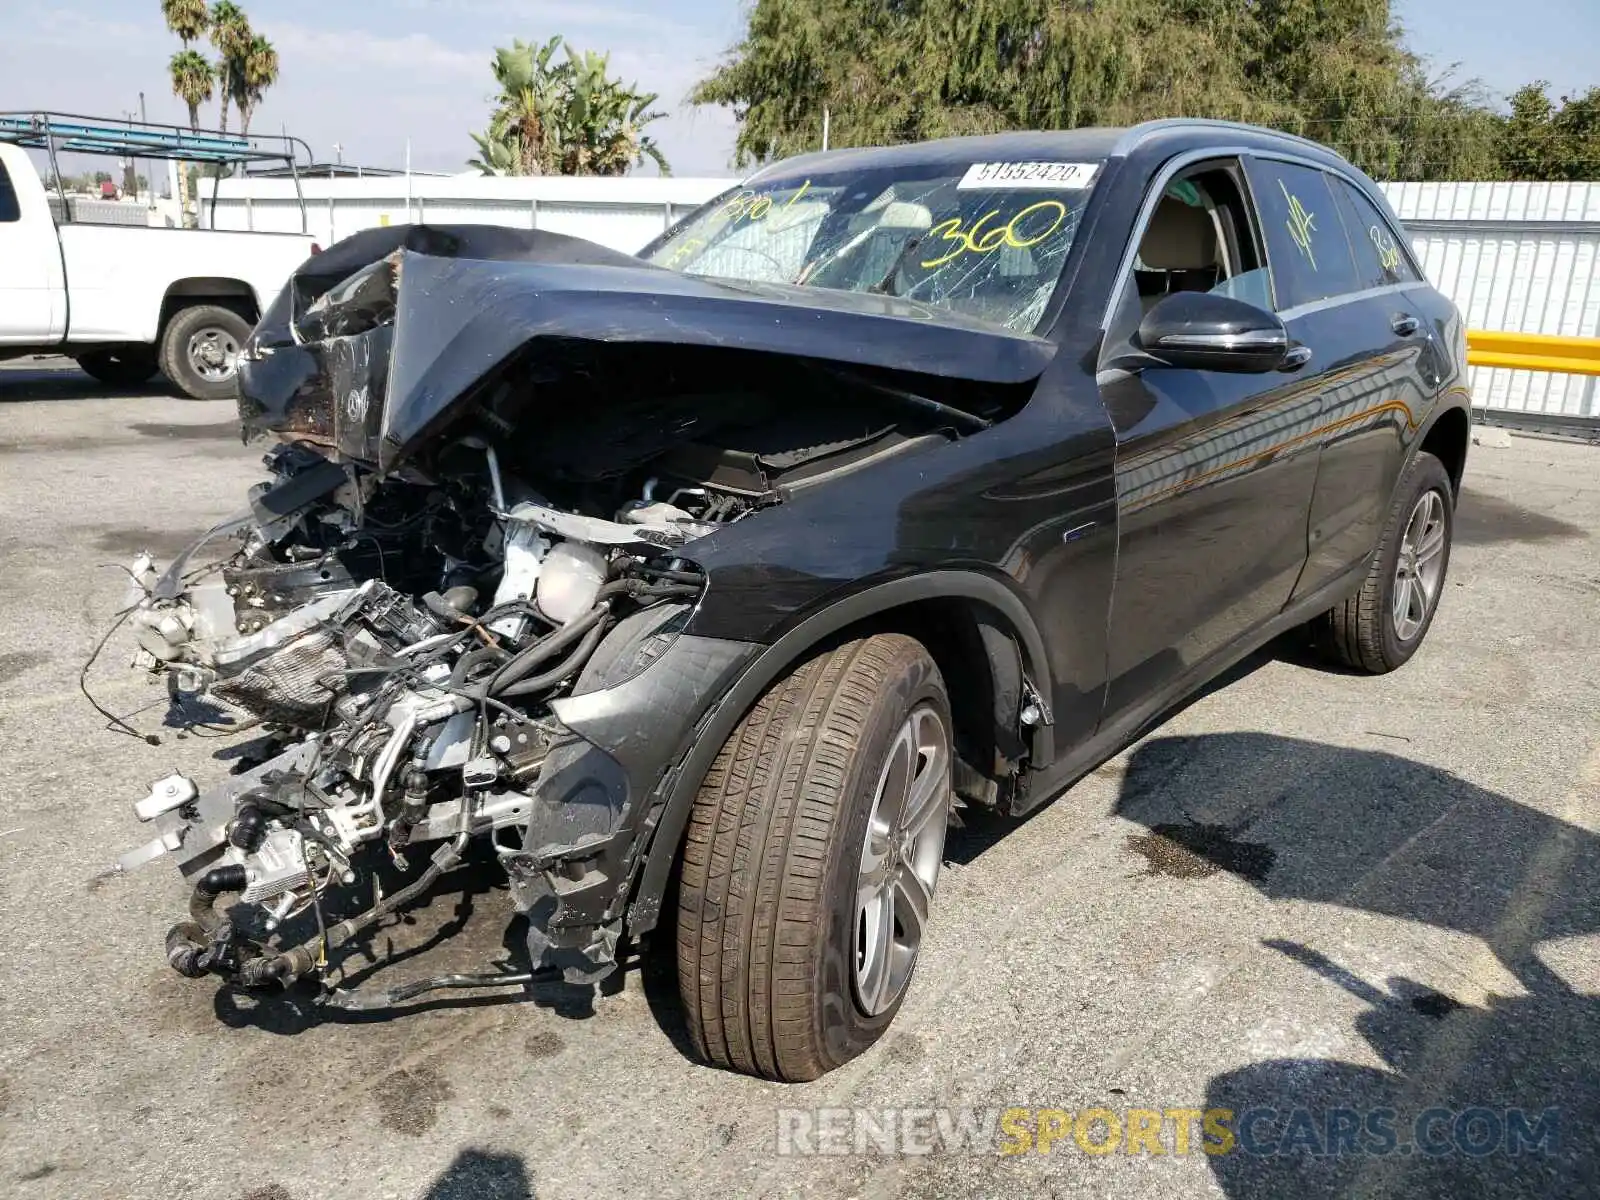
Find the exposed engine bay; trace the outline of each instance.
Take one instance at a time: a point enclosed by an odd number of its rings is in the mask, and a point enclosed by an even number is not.
[[[484,838],[511,877],[518,906],[530,915],[533,968],[591,982],[615,967],[617,907],[579,919],[561,907],[597,877],[584,847],[605,847],[625,822],[641,822],[619,767],[562,723],[560,703],[629,681],[658,660],[686,628],[707,590],[695,544],[867,465],[909,455],[990,423],[977,406],[901,390],[859,370],[712,346],[617,345],[562,335],[529,341],[459,392],[440,387],[424,412],[400,350],[405,274],[429,259],[394,251],[347,274],[314,258],[264,320],[247,348],[240,409],[247,431],[276,437],[247,513],[216,528],[163,570],[146,555],[135,562],[128,623],[138,644],[137,667],[165,679],[176,706],[215,730],[259,729],[272,753],[210,791],[179,774],[158,781],[134,809],[158,836],[121,859],[124,868],[170,855],[193,886],[189,914],[167,934],[167,961],[186,976],[219,975],[250,987],[321,974],[332,951],[414,900]],[[405,885],[344,916],[330,898],[372,878],[378,862],[399,872]],[[518,982],[494,975],[455,978],[436,987]],[[335,1003],[366,1006],[354,993],[328,992]]]

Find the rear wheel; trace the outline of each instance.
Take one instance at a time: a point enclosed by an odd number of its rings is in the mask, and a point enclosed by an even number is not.
[[[154,347],[142,345],[128,345],[85,351],[76,357],[76,361],[82,370],[97,380],[112,387],[136,387],[148,381],[158,370],[157,354]]]
[[[163,371],[185,394],[194,399],[228,399],[237,396],[236,374],[238,353],[250,333],[251,325],[235,311],[215,305],[199,305],[181,310],[170,319],[162,339],[160,362]]]
[[[1313,623],[1313,633],[1325,653],[1343,664],[1368,673],[1386,673],[1404,664],[1417,651],[1430,627],[1443,590],[1453,537],[1454,493],[1448,474],[1435,455],[1419,452],[1397,486],[1388,522],[1360,591]]]
[[[884,1033],[903,1000],[917,961],[942,858],[951,801],[951,719],[943,680],[923,645],[903,635],[881,635],[849,643],[804,664],[762,696],[725,743],[696,797],[682,855],[677,944],[680,989],[694,1046],[712,1063],[776,1080],[812,1080],[864,1051]]]

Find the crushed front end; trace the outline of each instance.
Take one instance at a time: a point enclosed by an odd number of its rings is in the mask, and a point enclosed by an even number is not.
[[[192,888],[189,912],[167,935],[167,959],[185,975],[217,974],[251,986],[321,973],[342,946],[419,897],[480,838],[491,845],[529,922],[531,970],[591,981],[615,967],[619,937],[653,926],[661,895],[636,890],[652,835],[697,730],[783,623],[856,571],[845,564],[786,570],[779,561],[812,502],[867,469],[916,474],[921,456],[1014,411],[1049,357],[1043,342],[936,321],[913,302],[840,293],[814,308],[802,289],[737,288],[680,274],[570,238],[498,228],[413,226],[360,233],[305,263],[240,354],[240,416],[246,434],[272,439],[248,511],[218,527],[161,572],[147,557],[134,564],[130,620],[143,669],[165,677],[178,711],[225,731],[257,726],[270,752],[217,787],[170,775],[134,805],[154,836],[121,863],[173,858]],[[813,535],[819,553],[892,542]],[[356,903],[392,866],[402,882],[385,896]]]
[[[124,869],[170,857],[192,887],[189,911],[166,935],[167,961],[186,976],[219,975],[248,986],[288,982],[321,970],[341,945],[410,903],[463,860],[473,838],[489,842],[529,920],[533,970],[591,982],[612,969],[655,765],[629,759],[641,726],[683,737],[754,647],[682,634],[706,586],[689,553],[693,542],[774,500],[748,488],[720,488],[687,460],[664,461],[683,439],[660,422],[597,452],[590,416],[578,407],[531,418],[525,404],[539,377],[572,369],[552,358],[456,411],[380,465],[380,434],[403,255],[390,253],[320,290],[299,277],[247,347],[241,406],[247,429],[276,436],[247,512],[213,530],[162,571],[145,555],[132,564],[131,626],[140,669],[165,677],[176,711],[215,730],[256,730],[267,748],[248,769],[209,789],[179,774],[158,781],[133,807],[155,836],[120,860]],[[346,914],[338,906],[376,880],[380,860],[399,873],[403,886]],[[570,724],[559,713],[566,702],[579,705]]]

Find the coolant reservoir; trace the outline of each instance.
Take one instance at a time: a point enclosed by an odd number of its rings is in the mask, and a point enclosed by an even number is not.
[[[536,584],[535,601],[542,613],[552,621],[564,625],[588,612],[594,606],[598,592],[606,577],[608,562],[606,555],[594,547],[569,541],[560,543],[546,555],[541,565]]]
[[[492,602],[496,606],[531,598],[534,594],[538,577],[549,547],[549,541],[532,524],[512,523],[507,532],[504,544],[504,570],[501,581]],[[523,634],[530,619],[524,616],[510,615],[491,622],[489,628],[497,633],[515,640]]]

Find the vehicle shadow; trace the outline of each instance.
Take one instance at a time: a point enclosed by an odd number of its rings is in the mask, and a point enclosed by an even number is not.
[[[944,857],[946,862],[967,865],[998,844],[1007,836],[1048,809],[1070,790],[1070,785],[1019,818],[978,805],[966,805],[957,811],[958,824],[953,824],[947,836]],[[1153,731],[1205,698],[1245,678],[1274,660],[1297,662],[1311,659],[1313,653],[1304,644],[1304,636],[1296,632],[1283,635],[1245,657],[1149,721],[1145,728]],[[1085,770],[1084,775],[1092,774],[1123,752],[1123,748],[1116,748]]]
[[[161,374],[144,383],[132,386],[113,386],[99,381],[81,370],[69,367],[35,367],[12,365],[0,370],[0,404],[57,400],[116,399],[139,397],[183,398],[183,394]]]
[[[1457,507],[1454,534],[1454,545],[1485,545],[1503,542],[1535,542],[1589,537],[1589,530],[1467,485],[1462,488]]]
[[[1600,932],[1600,839],[1585,829],[1466,782],[1446,771],[1385,753],[1260,734],[1218,734],[1152,739],[1133,753],[1115,811],[1149,830],[1128,840],[1155,872],[1189,880],[1228,870],[1272,899],[1315,901],[1474,936],[1526,993],[1469,1004],[1399,974],[1377,983],[1362,979],[1336,962],[1337,940],[1323,950],[1282,940],[1265,945],[1368,1005],[1355,1026],[1384,1067],[1308,1058],[1261,1061],[1214,1077],[1207,1086],[1206,1107],[1271,1111],[1233,1151],[1207,1160],[1226,1195],[1242,1200],[1270,1197],[1600,1195],[1600,996],[1579,993],[1542,959],[1539,948],[1557,940]],[[1394,1144],[1381,1155],[1382,1138],[1336,1139],[1337,1111],[1354,1112],[1364,1125],[1374,1111],[1393,1110]],[[1431,1108],[1447,1110],[1422,1129],[1416,1120]],[[1442,963],[1458,979],[1470,978],[1463,964]],[[1524,1122],[1529,1138],[1513,1138],[1513,1120]]]

